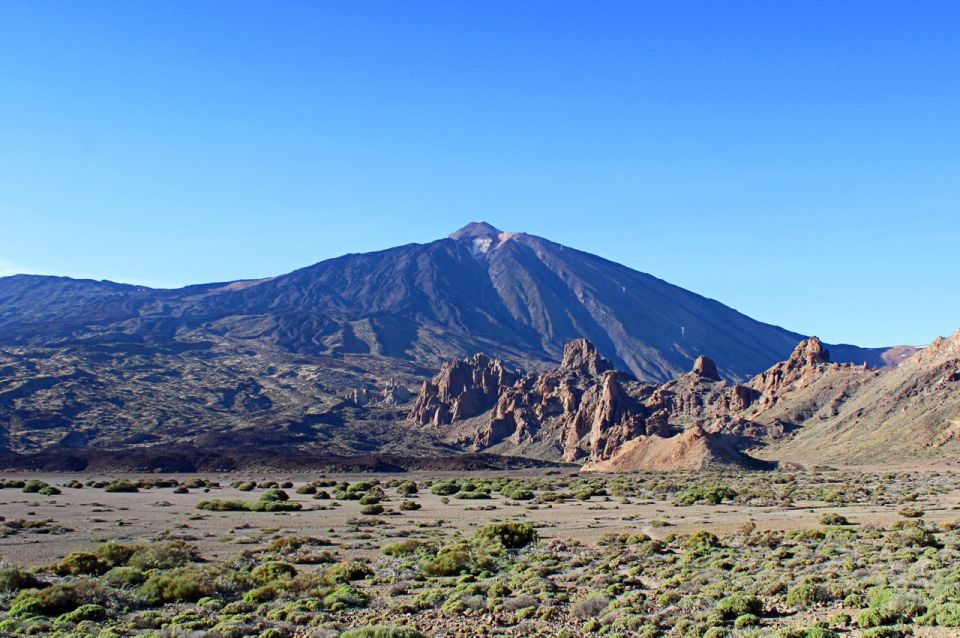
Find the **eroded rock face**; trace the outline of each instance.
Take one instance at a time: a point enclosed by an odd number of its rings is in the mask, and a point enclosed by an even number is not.
[[[560,366],[553,370],[521,376],[506,373],[499,361],[490,361],[481,355],[446,365],[431,382],[425,383],[411,415],[418,423],[438,425],[455,424],[482,414],[463,430],[454,429],[456,442],[508,454],[527,454],[571,462],[583,460],[592,468],[665,469],[669,467],[700,467],[713,462],[747,464],[754,462],[736,449],[781,436],[788,425],[774,417],[764,420],[764,411],[776,404],[780,396],[813,383],[837,368],[819,339],[812,337],[799,344],[789,359],[774,366],[745,385],[729,385],[721,377],[714,361],[704,355],[697,358],[690,371],[660,386],[641,383],[629,374],[617,370],[585,339],[577,339],[566,345]],[[950,379],[950,371],[944,370],[939,376]]]
[[[792,390],[802,388],[811,384],[839,365],[830,363],[829,352],[815,335],[800,342],[788,359],[776,364],[747,383],[747,387],[760,393],[759,409],[765,409],[773,406],[782,395]]]
[[[716,364],[713,360],[701,354],[695,361],[693,366],[692,373],[705,379],[716,381],[720,381],[721,377],[719,376]]]
[[[581,338],[567,343],[564,349],[560,370],[564,372],[587,374],[595,376],[613,369],[613,364],[601,356],[594,345],[585,339]]]
[[[502,388],[513,383],[517,377],[516,373],[507,370],[500,359],[490,359],[481,353],[468,358],[446,363],[430,381],[425,381],[410,413],[410,419],[421,425],[432,425],[437,427],[476,416],[490,409],[496,404]]]

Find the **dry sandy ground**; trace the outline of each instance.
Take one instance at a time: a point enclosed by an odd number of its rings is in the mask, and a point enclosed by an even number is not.
[[[346,556],[376,556],[380,546],[399,537],[466,531],[495,519],[520,518],[539,523],[541,536],[579,539],[592,545],[606,532],[642,532],[655,537],[707,528],[721,535],[735,530],[750,519],[760,529],[790,529],[817,526],[819,517],[826,511],[838,511],[855,523],[887,525],[897,519],[897,506],[858,505],[838,507],[816,502],[799,502],[790,507],[751,507],[728,505],[678,507],[667,501],[622,503],[617,498],[534,506],[510,503],[498,495],[489,500],[451,500],[446,504],[425,489],[417,497],[421,510],[377,517],[389,523],[360,533],[349,521],[360,517],[358,502],[316,500],[288,489],[292,499],[302,502],[304,511],[287,513],[209,512],[197,510],[196,502],[209,498],[255,500],[259,492],[241,492],[227,486],[231,481],[251,476],[207,476],[227,487],[209,491],[191,490],[189,494],[174,494],[171,488],[143,490],[137,493],[110,493],[94,488],[73,489],[62,487],[63,495],[46,497],[13,489],[0,490],[0,515],[8,519],[47,519],[70,530],[59,534],[18,533],[0,539],[0,561],[25,566],[47,564],[75,550],[87,550],[106,540],[141,541],[184,539],[196,544],[208,559],[223,559],[267,542],[280,533],[327,537],[335,541]],[[945,522],[960,519],[960,489],[946,494],[922,498],[916,505],[923,507],[928,521]],[[415,480],[457,478],[463,475],[413,474],[334,476],[338,480],[411,478]],[[80,475],[10,475],[5,478],[37,478],[59,486],[70,480],[117,478]],[[256,476],[257,480],[293,480],[296,487],[319,477],[315,476]],[[653,521],[668,521],[669,527],[654,526]]]

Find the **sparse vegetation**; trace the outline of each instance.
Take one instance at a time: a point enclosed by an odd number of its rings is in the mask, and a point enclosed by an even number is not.
[[[783,471],[764,473],[681,473],[588,477],[567,473],[526,477],[473,476],[421,483],[405,478],[295,482],[258,477],[228,486],[164,478],[79,482],[82,490],[104,490],[122,481],[158,494],[147,501],[172,513],[169,527],[137,542],[70,542],[70,550],[35,568],[0,566],[0,631],[10,635],[174,637],[200,631],[212,636],[292,637],[297,629],[329,637],[501,636],[645,638],[814,638],[921,635],[928,629],[949,632],[960,626],[960,583],[953,567],[960,558],[960,527],[941,506],[960,490],[960,479],[949,475],[868,474],[828,471],[811,474]],[[51,519],[65,498],[24,502],[17,516],[0,522],[0,537],[45,538],[71,532]],[[121,493],[109,504],[97,502],[89,519],[99,535],[126,529],[128,497]],[[52,482],[9,479],[11,489],[37,495]],[[778,517],[797,514],[806,524],[778,526]],[[213,491],[193,509],[191,490]],[[204,561],[200,547],[217,549]],[[299,531],[319,527],[322,537]],[[851,517],[846,504],[858,505]]]

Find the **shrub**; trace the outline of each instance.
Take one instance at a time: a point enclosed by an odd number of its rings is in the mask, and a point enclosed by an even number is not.
[[[413,555],[427,548],[427,545],[421,541],[414,539],[409,539],[386,545],[382,548],[382,552],[387,555],[395,557]]]
[[[83,604],[72,611],[61,615],[57,620],[57,624],[73,624],[85,621],[93,621],[102,620],[107,617],[107,611],[102,605],[96,604]]]
[[[739,615],[734,621],[734,626],[736,629],[740,629],[748,627],[756,626],[760,624],[760,620],[757,615],[750,613]]]
[[[115,546],[112,550],[118,558],[125,551],[133,548],[126,560],[116,564],[125,564],[142,570],[157,569],[169,569],[183,566],[190,562],[199,561],[199,556],[194,548],[181,540],[164,543],[145,545],[130,545],[123,548]],[[102,550],[110,544],[101,547]]]
[[[368,596],[361,591],[350,585],[343,585],[325,596],[323,601],[326,608],[333,611],[337,611],[351,607],[362,607],[366,605],[369,599]]]
[[[571,608],[571,613],[575,616],[586,618],[596,618],[606,609],[611,600],[604,594],[600,593],[593,593],[573,604]]]
[[[762,614],[763,608],[762,602],[757,597],[744,594],[734,594],[719,601],[716,607],[717,612],[726,620],[734,619],[748,614],[758,616]]]
[[[822,525],[841,526],[850,524],[848,519],[844,516],[837,513],[824,513],[820,518],[820,522]]]
[[[344,631],[339,638],[425,638],[424,634],[412,627],[398,626],[371,625],[365,627]]]
[[[364,579],[370,577],[373,573],[371,569],[364,564],[354,561],[344,561],[335,564],[329,567],[325,574],[331,581],[339,583],[346,583]]]
[[[384,513],[385,509],[382,505],[376,504],[368,504],[370,505],[365,505],[360,508],[360,513],[364,515],[378,515]]]
[[[402,500],[399,505],[399,509],[402,511],[413,511],[421,509],[421,505],[415,501],[411,500]]]
[[[454,483],[441,481],[433,484],[430,490],[432,494],[443,496],[447,496],[455,494],[460,491],[458,486]]]
[[[0,592],[5,593],[9,593],[16,592],[22,589],[26,589],[38,587],[40,583],[36,577],[31,573],[16,567],[5,567],[0,569]]]
[[[934,611],[934,617],[937,625],[944,627],[960,627],[960,603],[947,602],[937,607]]]
[[[804,607],[814,605],[821,602],[827,602],[830,598],[829,594],[823,586],[813,582],[804,582],[790,589],[787,593],[785,601],[788,605]]]
[[[297,573],[296,567],[288,563],[279,561],[269,561],[254,568],[251,573],[254,579],[263,584],[284,578],[293,578]]]
[[[87,552],[72,552],[65,557],[55,568],[55,572],[60,575],[98,575],[107,571],[110,567],[106,562],[102,560],[95,554]]]
[[[105,574],[104,578],[105,582],[112,587],[128,587],[142,584],[146,579],[145,573],[135,567],[125,566],[119,566],[113,568]]]
[[[127,479],[115,479],[108,484],[104,489],[105,492],[116,493],[131,493],[139,491],[138,487]]]
[[[499,522],[487,524],[479,529],[475,534],[480,538],[499,541],[505,547],[511,549],[523,548],[537,540],[537,534],[531,523],[510,522]]]
[[[215,499],[197,502],[197,509],[213,511],[234,511],[267,512],[298,511],[303,508],[300,503],[268,499],[269,500],[247,501]]]
[[[699,502],[704,502],[709,504],[718,505],[727,500],[734,500],[737,496],[737,492],[732,488],[728,486],[720,484],[713,484],[715,485],[701,486],[688,489],[677,496],[677,503],[681,505],[692,505]]]
[[[97,603],[104,602],[105,596],[101,593],[99,585],[93,580],[87,578],[68,583],[59,583],[43,589],[24,589],[19,592],[10,605],[10,614],[15,616],[48,615],[58,615],[72,610],[83,604]]]
[[[410,496],[419,492],[418,488],[415,482],[407,480],[400,483],[397,487],[397,491],[399,495],[404,496]]]
[[[179,602],[194,602],[201,598],[212,594],[214,590],[211,573],[206,569],[191,567],[181,567],[165,572],[157,572],[151,575],[141,588],[141,594],[153,604]]]
[[[878,627],[892,623],[897,620],[897,615],[891,612],[871,607],[861,611],[858,615],[857,620],[858,627],[865,628]]]
[[[464,573],[468,573],[472,570],[473,562],[470,553],[462,550],[446,550],[432,558],[424,560],[421,564],[421,569],[427,576],[438,576],[445,577],[456,576]]]

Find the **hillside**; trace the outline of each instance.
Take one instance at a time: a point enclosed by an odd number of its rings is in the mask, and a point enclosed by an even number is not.
[[[719,377],[743,381],[787,356],[801,335],[751,319],[724,305],[610,261],[527,234],[502,232],[484,223],[472,223],[445,239],[327,260],[288,274],[259,280],[212,283],[165,290],[100,281],[26,275],[0,278],[0,448],[24,453],[55,446],[77,449],[191,443],[214,445],[227,441],[324,446],[344,454],[399,449],[432,452],[439,443],[401,425],[407,399],[444,361],[483,351],[508,367],[542,372],[556,366],[568,341],[585,336],[615,366],[646,383],[662,383],[682,373],[702,354],[716,361]],[[841,359],[883,365],[887,350],[830,346]]]

